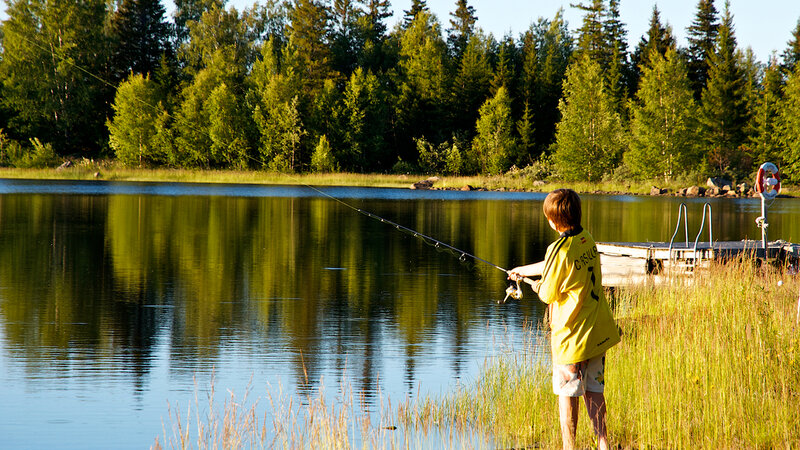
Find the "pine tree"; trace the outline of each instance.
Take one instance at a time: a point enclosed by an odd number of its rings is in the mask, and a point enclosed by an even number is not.
[[[511,163],[516,157],[518,145],[514,132],[514,125],[511,112],[511,100],[505,87],[500,87],[494,97],[490,99],[480,108],[478,120],[476,124],[476,136],[473,142],[473,149],[479,160],[482,174],[497,174],[502,173],[508,169]]]
[[[564,96],[559,103],[559,109],[562,118],[557,125],[554,159],[557,172],[566,179],[595,181],[610,173],[618,165],[623,149],[623,132],[620,115],[615,111],[614,102],[605,85],[600,64],[592,60],[587,54],[574,61],[568,70],[564,88]]]
[[[716,51],[711,57],[708,76],[708,82],[702,96],[702,108],[700,116],[700,132],[706,147],[706,157],[711,169],[720,176],[730,170],[737,171],[743,170],[740,147],[746,140],[745,128],[749,120],[750,113],[747,109],[745,94],[745,74],[736,53],[736,40],[734,34],[732,18],[727,2],[726,2],[718,37]]]
[[[165,19],[165,9],[159,0],[123,0],[116,11],[112,15],[110,23],[110,33],[113,41],[112,72],[115,80],[123,80],[130,72],[144,74],[154,74],[161,64],[162,56],[170,59],[174,58],[171,49],[172,27]]]
[[[752,149],[753,160],[756,165],[769,161],[782,166],[783,147],[780,141],[779,125],[778,124],[784,85],[783,73],[777,59],[773,57],[766,68],[753,115],[749,143]]]
[[[788,78],[784,92],[784,99],[780,102],[777,127],[779,134],[779,141],[782,147],[783,164],[781,170],[783,181],[800,182],[800,139],[797,138],[800,134],[800,65],[798,65]]]
[[[475,31],[475,24],[477,20],[474,7],[468,5],[468,0],[456,0],[456,10],[450,14],[452,18],[450,22],[451,27],[447,31],[448,37],[447,41],[452,55],[456,59],[460,58]]]
[[[668,49],[665,58],[657,48],[653,47],[650,51],[650,61],[641,65],[643,73],[632,110],[630,146],[624,157],[626,164],[633,173],[643,178],[662,177],[666,183],[677,174],[688,171],[699,162],[694,134],[695,124],[696,106],[688,79],[688,74],[682,59],[674,48]]]
[[[689,76],[696,99],[699,99],[708,80],[709,62],[715,51],[719,25],[718,18],[718,12],[714,5],[714,0],[699,0],[697,7],[697,12],[694,20],[687,30],[689,44],[688,51],[688,64]]]
[[[786,74],[791,74],[800,61],[800,19],[799,19],[795,28],[792,33],[792,39],[787,43],[787,47],[784,51],[782,55],[783,62],[782,67]]]

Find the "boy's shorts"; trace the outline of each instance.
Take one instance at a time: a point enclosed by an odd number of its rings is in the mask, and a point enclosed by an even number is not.
[[[578,397],[584,395],[586,391],[598,393],[604,393],[604,380],[605,354],[578,363],[562,365],[554,364],[553,371],[553,390],[556,395],[571,397]]]

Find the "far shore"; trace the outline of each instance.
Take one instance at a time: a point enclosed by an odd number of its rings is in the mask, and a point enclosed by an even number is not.
[[[716,189],[702,180],[657,181],[607,180],[596,182],[583,182],[552,180],[539,180],[511,173],[499,175],[451,176],[415,174],[386,174],[328,173],[294,174],[248,170],[237,171],[229,170],[172,169],[165,168],[149,169],[119,167],[112,163],[101,163],[91,162],[74,164],[69,167],[34,169],[0,168],[0,178],[15,179],[60,180],[92,180],[146,182],[172,182],[336,186],[373,187],[414,189],[528,192],[548,192],[558,187],[567,187],[584,194],[627,195],[650,195],[696,197],[719,197],[738,198],[755,196],[750,182],[731,183],[730,190],[725,190],[723,185]],[[800,187],[783,185],[780,197],[795,197],[800,195]],[[685,192],[694,186],[701,192]]]

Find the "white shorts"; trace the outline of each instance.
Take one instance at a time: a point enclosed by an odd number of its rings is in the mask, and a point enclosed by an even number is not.
[[[553,364],[553,390],[555,394],[560,396],[577,397],[584,395],[586,391],[598,393],[604,393],[604,380],[605,354],[603,354],[578,363],[562,365]]]

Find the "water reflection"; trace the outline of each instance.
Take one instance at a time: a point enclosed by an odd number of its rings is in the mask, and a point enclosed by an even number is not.
[[[505,287],[504,275],[489,265],[459,260],[333,200],[316,195],[281,196],[264,187],[243,187],[240,196],[198,195],[194,186],[135,184],[116,185],[76,184],[79,193],[69,191],[71,184],[60,184],[68,193],[39,193],[54,186],[46,183],[4,183],[0,190],[19,187],[28,194],[0,194],[0,374],[9,398],[27,402],[0,430],[23,443],[38,425],[65,419],[48,417],[46,404],[53,396],[27,393],[32,385],[73,398],[75,411],[96,417],[85,419],[89,430],[113,416],[135,447],[147,446],[160,431],[165,398],[191,390],[196,374],[219,373],[225,388],[245,387],[253,377],[312,394],[323,378],[348,381],[367,406],[378,402],[381,395],[405,396],[432,385],[444,389],[476,372],[479,361],[500,351],[496,341],[517,333],[524,321],[540,318],[541,308],[529,291],[522,302],[497,307]],[[351,205],[428,234],[505,268],[542,258],[546,246],[555,236],[541,216],[542,194],[513,194],[503,200],[460,193],[410,193],[396,190],[336,191]],[[584,196],[585,222],[598,241],[667,240],[674,230],[679,199],[667,198]],[[714,201],[715,238],[725,240],[759,236],[753,220],[760,210],[757,200]],[[769,216],[771,237],[800,241],[799,201],[780,199]],[[130,410],[142,411],[137,423],[115,409],[127,390],[133,393]],[[691,239],[700,221],[701,199],[689,203]],[[81,447],[90,447],[80,427],[70,420],[68,425]],[[212,192],[237,193],[233,187],[216,187]],[[110,394],[96,394],[96,386],[106,386]]]

